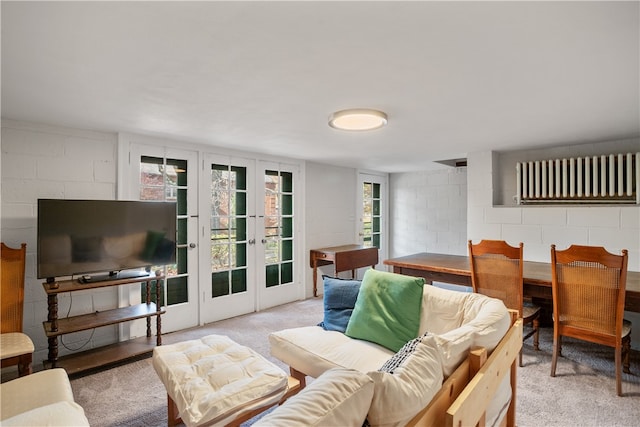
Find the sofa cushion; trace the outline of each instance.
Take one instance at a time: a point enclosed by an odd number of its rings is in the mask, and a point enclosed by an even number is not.
[[[374,342],[396,352],[408,341],[414,338],[418,335],[422,302],[424,279],[370,269],[364,275],[354,309],[346,329],[345,334],[350,337]]]
[[[61,368],[55,368],[41,371],[0,384],[0,393],[3,397],[0,400],[0,417],[4,425],[4,420],[40,407],[64,401],[73,402],[74,400],[72,389],[67,375],[65,370]]]
[[[333,331],[345,332],[348,323],[355,305],[361,283],[359,280],[350,280],[335,278],[328,276],[323,276],[323,298],[324,316],[323,321],[319,324],[323,329]]]
[[[312,377],[317,378],[327,370],[338,367],[355,369],[364,372],[377,369],[395,353],[379,345],[367,341],[351,339],[344,334],[336,331],[327,331],[317,326],[309,326],[282,330],[269,334],[271,354],[286,364]]]
[[[282,405],[256,422],[253,426],[360,426],[365,418],[370,406],[374,391],[373,380],[367,375],[355,370],[337,368],[327,371],[298,394],[289,399]]]
[[[14,426],[18,427],[33,426],[68,427],[89,426],[89,422],[85,415],[83,408],[75,402],[65,401],[60,401],[44,406],[38,407],[2,420],[1,425],[5,427]]]
[[[374,395],[367,419],[371,426],[403,426],[428,404],[441,387],[443,379],[440,356],[434,336],[427,334],[410,341],[378,371],[368,372],[369,376],[374,380]]]
[[[442,334],[461,326],[464,314],[464,303],[467,299],[468,293],[444,289],[439,288],[435,286],[424,286],[423,289],[419,334],[430,332],[434,334]]]
[[[442,354],[444,376],[448,377],[467,356],[469,349],[479,346],[486,348],[489,353],[495,348],[510,327],[510,314],[502,301],[479,294],[468,293],[464,303],[462,326],[435,336]]]

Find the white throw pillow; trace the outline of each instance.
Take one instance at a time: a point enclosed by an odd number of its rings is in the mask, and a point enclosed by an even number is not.
[[[457,368],[467,356],[472,347],[485,347],[490,354],[510,328],[510,316],[508,311],[501,300],[488,297],[481,294],[469,293],[465,299],[462,326],[441,334],[436,334],[436,340],[439,346],[443,363],[443,371],[446,379]]]
[[[367,375],[355,370],[340,368],[335,368],[325,372],[298,394],[289,399],[282,405],[256,422],[253,426],[285,426],[289,427],[318,426],[350,426],[359,427],[363,424],[373,396],[373,381]]]
[[[443,380],[442,366],[440,356],[434,336],[427,334],[410,341],[382,367],[385,371],[374,371],[367,373],[374,381],[375,386],[373,399],[367,418],[370,426],[404,426],[421,410],[426,407],[441,387]]]

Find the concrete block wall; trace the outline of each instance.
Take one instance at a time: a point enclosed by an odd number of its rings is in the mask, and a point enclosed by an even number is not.
[[[397,257],[419,252],[434,252],[461,255],[466,254],[467,216],[467,168],[462,167],[428,171],[390,174],[390,238],[389,257]]]
[[[467,230],[468,238],[477,241],[481,239],[501,239],[515,245],[522,241],[524,245],[524,258],[531,261],[550,262],[550,244],[555,244],[557,248],[563,249],[572,244],[603,246],[612,253],[620,253],[621,249],[627,249],[629,253],[628,270],[640,271],[640,206],[635,205],[599,206],[563,206],[559,207],[525,206],[521,207],[493,206],[494,181],[493,176],[498,154],[490,152],[478,152],[468,154],[468,215]],[[640,328],[633,328],[632,347],[640,348]],[[627,313],[626,317],[633,322],[640,325],[640,315],[633,313]]]
[[[40,369],[42,361],[47,358],[48,347],[42,324],[47,318],[48,309],[47,298],[42,286],[42,280],[37,278],[36,256],[37,202],[39,198],[92,199],[114,199],[116,195],[116,134],[85,131],[6,120],[2,120],[1,159],[2,163],[1,226],[2,241],[9,246],[18,247],[23,242],[27,243],[27,254],[25,287],[24,330],[33,340],[36,348],[34,356],[34,369]],[[117,289],[60,294],[58,312],[60,317],[117,307]],[[59,355],[67,354],[82,347],[83,350],[116,342],[118,335],[116,325],[64,336],[59,344]]]

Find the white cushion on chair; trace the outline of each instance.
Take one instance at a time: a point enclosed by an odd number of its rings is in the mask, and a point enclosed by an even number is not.
[[[175,403],[183,422],[188,426],[203,424],[226,424],[245,412],[276,403],[283,397],[288,385],[288,375],[278,367],[250,348],[238,344],[225,336],[211,335],[202,338],[153,348],[153,365],[168,393]]]
[[[0,411],[0,416],[4,425],[4,420],[30,411],[45,406],[61,402],[74,402],[72,389],[67,375],[64,369],[58,368],[38,372],[12,380],[0,385],[0,392],[2,396]],[[78,408],[84,417],[84,411],[79,406]]]
[[[13,426],[17,427],[32,426],[65,427],[89,426],[89,422],[84,414],[84,410],[77,403],[68,401],[63,401],[33,409],[24,413],[19,414],[7,419],[2,419],[2,426],[6,427]]]
[[[9,333],[4,333],[0,334],[0,358],[5,359],[34,352],[34,345],[31,339],[26,334],[18,332],[13,332]]]

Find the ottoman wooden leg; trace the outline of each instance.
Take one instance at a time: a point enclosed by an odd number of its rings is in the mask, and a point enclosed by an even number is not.
[[[181,424],[182,423],[177,406],[171,397],[167,394],[168,408],[168,426],[173,427]]]

